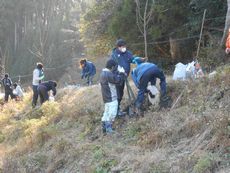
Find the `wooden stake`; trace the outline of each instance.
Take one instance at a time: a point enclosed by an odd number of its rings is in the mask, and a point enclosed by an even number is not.
[[[201,41],[202,37],[203,30],[205,17],[206,13],[207,10],[205,9],[204,11],[202,23],[200,34],[198,45],[197,51],[196,58],[198,58],[199,54]]]

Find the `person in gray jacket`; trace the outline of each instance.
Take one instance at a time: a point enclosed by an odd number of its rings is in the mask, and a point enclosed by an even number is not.
[[[112,128],[112,124],[117,114],[118,106],[118,96],[116,88],[116,85],[121,83],[124,81],[125,77],[125,72],[124,68],[119,68],[119,73],[115,73],[114,71],[115,71],[117,67],[117,63],[113,60],[112,59],[108,60],[106,64],[106,68],[103,69],[100,76],[100,82],[103,101],[105,104],[105,106],[103,116],[101,120],[102,122],[102,130],[104,134],[113,132]]]

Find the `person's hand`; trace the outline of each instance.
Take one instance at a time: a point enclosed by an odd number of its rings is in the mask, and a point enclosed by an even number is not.
[[[230,52],[230,48],[226,48],[225,51],[226,54],[229,54]]]
[[[119,73],[125,73],[125,72],[124,68],[118,65],[118,68],[117,69]]]

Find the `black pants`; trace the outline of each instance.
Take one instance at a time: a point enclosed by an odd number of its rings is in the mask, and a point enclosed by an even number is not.
[[[5,96],[4,101],[7,102],[8,102],[9,96],[10,96],[12,100],[14,97],[13,92],[10,88],[9,90],[5,90]]]
[[[118,110],[120,108],[120,104],[124,94],[125,81],[123,81],[122,84],[118,85],[116,85],[116,89],[118,97]]]
[[[32,106],[36,106],[38,98],[38,86],[34,85],[33,86],[33,95]]]
[[[42,85],[39,85],[38,90],[38,94],[40,98],[40,103],[43,104],[44,102],[49,100],[49,97],[48,92],[46,87]]]

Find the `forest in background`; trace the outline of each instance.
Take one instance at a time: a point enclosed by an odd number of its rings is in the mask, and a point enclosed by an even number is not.
[[[196,54],[198,42],[200,34],[203,15],[205,8],[207,11],[205,18],[201,46],[201,50],[198,56],[209,66],[213,66],[216,61],[216,56],[225,56],[220,52],[224,52],[221,41],[223,34],[227,9],[227,2],[219,0],[180,0],[182,1],[174,0],[167,1],[165,0],[147,0],[143,1],[137,0],[112,0],[110,1],[99,1],[87,11],[83,18],[83,25],[81,29],[84,33],[83,37],[93,54],[101,54],[110,50],[117,38],[121,38],[125,39],[133,53],[141,56],[145,56],[145,36],[146,34],[147,53],[149,60],[159,64],[158,65],[166,66],[170,64],[174,64],[179,61],[186,63],[192,60]],[[219,58],[221,62],[224,59]]]
[[[97,57],[108,56],[115,43],[116,39],[121,38],[125,39],[130,50],[135,54],[141,56],[147,56],[149,60],[156,63],[160,66],[165,68],[180,61],[186,63],[192,60],[196,54],[200,31],[204,10],[207,9],[204,24],[199,60],[208,68],[212,67],[222,62],[224,56],[223,39],[226,35],[224,32],[227,9],[227,1],[217,0],[143,0],[48,0],[0,0],[0,45],[1,75],[6,72],[10,73],[12,77],[22,75],[22,80],[31,81],[31,74],[36,62],[40,61],[45,64],[46,78],[58,79],[65,73],[65,69],[73,63],[72,59],[81,57],[82,53],[86,53],[86,57]]]

